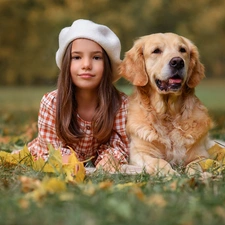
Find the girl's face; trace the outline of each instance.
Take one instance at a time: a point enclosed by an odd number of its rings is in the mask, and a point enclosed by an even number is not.
[[[92,90],[98,88],[98,84],[99,85],[103,75],[104,66],[103,55],[103,51],[100,45],[99,46],[96,42],[86,39],[75,39],[72,44],[71,56],[70,73],[71,71],[72,80],[77,89],[88,89]]]

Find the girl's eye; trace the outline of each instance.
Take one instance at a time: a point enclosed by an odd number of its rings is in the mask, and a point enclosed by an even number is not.
[[[96,60],[101,60],[103,58],[100,56],[94,56],[93,58]]]
[[[81,57],[79,56],[72,56],[72,59],[77,60],[81,59]]]

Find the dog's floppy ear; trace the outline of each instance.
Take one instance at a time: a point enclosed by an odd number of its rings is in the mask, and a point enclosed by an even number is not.
[[[120,74],[122,76],[136,86],[144,86],[147,84],[148,80],[148,76],[145,69],[145,63],[143,53],[143,48],[144,48],[142,39],[138,39],[134,44],[134,45],[127,53],[126,51],[125,57],[121,64],[119,68]]]
[[[198,49],[197,48],[191,41],[185,38],[184,38],[185,40],[188,44],[190,51],[190,62],[188,70],[187,86],[191,88],[192,88],[196,87],[205,76],[205,73],[203,64],[200,62]]]

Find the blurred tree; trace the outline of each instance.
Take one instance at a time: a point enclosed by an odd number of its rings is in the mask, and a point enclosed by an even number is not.
[[[206,67],[206,73],[208,77],[225,78],[223,72],[225,68],[225,59],[224,55],[225,43],[225,0],[191,0],[187,1],[171,0],[78,0],[0,0],[0,68],[1,72],[0,81],[0,85],[13,84],[17,84],[22,85],[27,84],[43,84],[56,83],[57,76],[59,71],[55,63],[55,53],[58,47],[58,35],[61,29],[65,26],[70,26],[75,19],[82,18],[90,19],[96,22],[104,24],[108,26],[121,38],[122,48],[121,58],[123,58],[124,52],[131,48],[134,40],[140,36],[158,32],[174,32],[184,36],[190,39],[198,46],[202,60]]]

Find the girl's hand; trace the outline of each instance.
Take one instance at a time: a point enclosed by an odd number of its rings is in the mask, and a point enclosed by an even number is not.
[[[118,162],[115,158],[110,155],[105,155],[102,159],[96,166],[96,169],[102,169],[108,172],[112,172],[110,173],[116,172],[120,170],[120,166]]]
[[[63,164],[67,164],[69,160],[70,155],[63,155],[62,158],[62,162]]]

